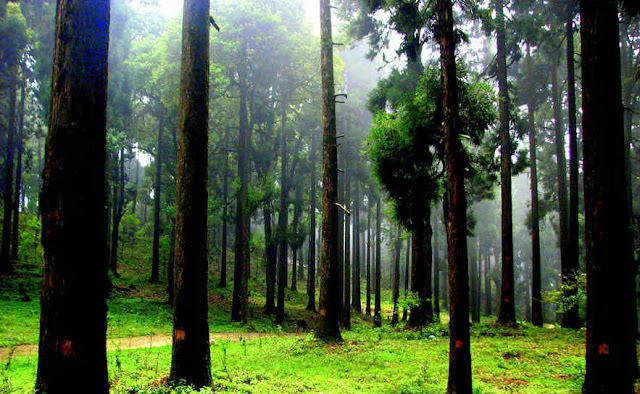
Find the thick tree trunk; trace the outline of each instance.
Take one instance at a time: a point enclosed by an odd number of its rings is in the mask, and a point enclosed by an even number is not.
[[[306,309],[310,311],[316,311],[315,298],[316,276],[316,193],[317,182],[316,163],[316,141],[314,135],[312,137],[310,152],[311,174],[310,197],[310,223],[309,228],[308,271],[307,291],[308,297],[308,301]]]
[[[499,134],[501,145],[501,195],[502,217],[501,225],[502,241],[502,275],[500,305],[498,323],[507,324],[515,324],[516,320],[515,311],[514,288],[513,243],[511,171],[511,150],[509,118],[510,107],[507,78],[506,49],[506,34],[504,21],[503,0],[496,0],[496,5],[497,61],[497,77],[499,88]]]
[[[580,9],[582,53],[582,80],[585,214],[587,289],[586,371],[583,393],[633,393],[638,368],[636,355],[635,308],[635,283],[631,235],[629,224],[624,155],[623,110],[621,100],[621,83],[617,0],[580,0]]]
[[[158,116],[158,132],[156,149],[155,162],[156,168],[154,190],[154,218],[153,239],[152,262],[150,283],[159,283],[159,247],[160,231],[161,193],[162,183],[161,185],[162,175],[162,141],[164,128],[165,114],[164,108],[160,108]]]
[[[381,200],[378,196],[376,203],[376,232],[375,255],[375,299],[374,322],[374,327],[381,327],[382,323],[381,306],[381,234]]]
[[[441,33],[440,40],[442,83],[444,98],[446,178],[446,213],[450,293],[449,291],[450,307],[450,335],[448,393],[472,393],[471,357],[470,351],[468,288],[467,227],[467,205],[464,182],[464,174],[465,168],[459,134],[458,91],[456,73],[454,27],[451,0],[437,0],[438,20]]]
[[[533,80],[529,79],[528,93],[529,101],[527,105],[528,113],[528,119],[531,171],[530,175],[531,191],[531,216],[532,262],[532,283],[531,296],[532,314],[531,319],[533,325],[542,326],[543,322],[541,284],[541,252],[539,226],[539,210],[538,187],[537,164],[537,149],[536,128],[534,120],[533,87]],[[531,61],[529,53],[527,53],[527,69],[529,78],[532,78]],[[490,300],[489,296],[486,300]]]
[[[176,382],[182,380],[198,388],[211,385],[211,368],[209,344],[207,284],[208,272],[207,249],[208,110],[209,76],[209,0],[185,0],[183,13],[180,109],[178,132],[176,206],[175,253],[175,296],[172,358],[170,380]]]
[[[338,305],[341,295],[338,291],[338,258],[337,254],[338,238],[337,180],[338,170],[337,166],[336,125],[333,65],[333,46],[331,24],[331,9],[328,0],[319,0],[321,25],[321,64],[322,84],[323,166],[322,233],[321,280],[319,308],[319,312],[315,336],[324,341],[342,341],[339,326],[340,312]]]
[[[39,350],[36,392],[51,394],[74,393],[109,393],[106,351],[107,308],[107,266],[105,236],[105,170],[106,148],[107,64],[109,28],[109,0],[59,0],[57,9],[51,104],[40,205],[42,221],[43,271]]]
[[[412,237],[411,291],[417,295],[420,304],[410,309],[407,327],[419,328],[434,321],[431,297],[431,285],[432,251],[431,244],[432,230],[430,222],[430,207],[423,207],[416,213],[413,226]],[[421,210],[426,209],[426,214]]]
[[[236,206],[234,281],[231,321],[238,321],[244,324],[249,324],[248,291],[248,282],[250,258],[250,212],[248,192],[250,177],[249,153],[251,142],[251,131],[248,124],[247,103],[247,44],[242,42],[239,55],[238,75],[240,95],[239,122],[238,161],[238,174],[240,182],[240,188],[237,193]]]
[[[580,270],[579,263],[579,208],[578,171],[579,171],[577,142],[575,76],[575,68],[573,34],[573,10],[569,9],[567,13],[566,29],[567,51],[567,86],[569,141],[569,195],[567,225],[567,250],[566,255],[567,259],[566,268],[573,281]],[[563,325],[572,328],[580,328],[580,322],[577,302],[575,306],[565,313]],[[569,292],[568,297],[575,297],[577,293],[577,289]]]

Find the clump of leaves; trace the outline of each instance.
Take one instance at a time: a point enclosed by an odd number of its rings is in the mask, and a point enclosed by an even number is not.
[[[556,304],[558,307],[557,312],[562,313],[568,311],[574,307],[584,305],[586,302],[586,273],[582,272],[579,272],[574,275],[564,278],[558,289],[542,292],[543,302]]]

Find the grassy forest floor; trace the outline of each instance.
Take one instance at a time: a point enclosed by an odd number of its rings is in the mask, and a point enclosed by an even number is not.
[[[262,315],[263,283],[254,280],[251,298],[253,321],[249,327],[229,322],[232,286],[221,290],[213,280],[210,286],[210,319],[213,386],[201,392],[232,393],[441,393],[446,391],[448,367],[448,345],[446,316],[442,316],[443,324],[434,324],[419,332],[391,327],[387,318],[380,329],[373,329],[370,317],[354,313],[352,330],[343,332],[344,342],[336,345],[324,345],[313,338],[311,331],[313,313],[305,311],[306,299],[304,292],[287,291],[287,318],[283,326],[274,326],[273,317]],[[523,323],[519,328],[496,327],[491,318],[483,318],[483,323],[471,326],[474,393],[579,393],[584,375],[584,332],[557,328],[537,328]],[[124,268],[114,283],[127,291],[113,290],[109,301],[108,360],[112,394],[193,393],[188,387],[170,387],[163,384],[169,371],[171,354],[170,340],[172,313],[166,302],[165,285],[151,285],[146,282],[147,274],[143,269]],[[0,393],[28,393],[33,391],[36,370],[39,317],[39,275],[35,267],[21,267],[13,277],[0,277]],[[391,305],[385,304],[388,318]]]

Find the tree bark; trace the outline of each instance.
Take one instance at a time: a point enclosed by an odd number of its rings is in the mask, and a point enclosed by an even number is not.
[[[344,293],[343,316],[342,323],[344,328],[347,330],[351,330],[351,247],[351,231],[350,214],[346,213],[344,215],[344,263]],[[350,189],[350,180],[351,178],[349,173],[345,173],[344,204],[349,210],[351,206]]]
[[[109,20],[109,0],[60,0],[57,7],[56,22],[56,37],[53,64],[51,105],[40,203],[42,223],[43,267],[39,348],[36,393],[54,394],[87,392],[109,393],[106,350],[107,308],[107,278],[105,201],[106,124]]]
[[[207,222],[208,122],[209,70],[209,0],[185,0],[183,13],[180,106],[178,133],[175,242],[175,293],[172,358],[170,380],[176,382],[182,380],[198,388],[211,385],[211,368],[209,342],[207,284],[208,272],[207,249]]]
[[[247,103],[247,44],[243,41],[240,46],[238,73],[240,96],[239,121],[238,162],[238,173],[240,184],[236,200],[236,214],[234,270],[234,282],[231,321],[238,321],[244,324],[249,324],[248,293],[248,282],[250,258],[250,211],[248,193],[250,178],[249,150],[251,143],[251,131],[248,124]]]
[[[229,166],[229,128],[227,127],[225,131],[224,161],[223,174],[223,207],[222,220],[221,243],[220,279],[217,287],[226,288],[227,284],[227,256],[228,224],[228,217],[229,195],[228,188]]]
[[[11,245],[11,261],[13,265],[17,264],[19,255],[19,225],[20,209],[21,203],[20,198],[22,187],[22,175],[24,143],[24,121],[26,88],[25,87],[26,83],[23,79],[21,83],[21,95],[18,113],[17,141],[16,146],[17,153],[16,166],[16,175],[14,191],[13,204],[12,240]]]
[[[405,257],[405,267],[404,296],[406,300],[409,288],[410,263],[411,249],[411,239],[407,237],[407,245]],[[403,312],[402,320],[405,321],[407,320],[408,310],[404,307]]]
[[[375,299],[374,322],[374,327],[381,327],[382,323],[381,306],[381,289],[380,285],[381,277],[381,200],[378,196],[376,203],[376,232],[375,255]]]
[[[361,300],[361,249],[360,226],[360,195],[359,182],[356,178],[355,182],[354,210],[353,208],[354,220],[354,245],[353,247],[354,251],[353,274],[353,287],[352,306],[357,313],[362,313]]]
[[[505,324],[515,324],[516,320],[515,311],[514,288],[513,245],[512,202],[511,177],[511,150],[509,118],[510,107],[507,77],[506,50],[506,34],[504,22],[504,9],[503,0],[496,0],[496,15],[497,51],[497,77],[499,88],[499,134],[501,145],[501,194],[502,216],[501,226],[502,238],[502,274],[500,307],[498,319],[498,323]]]
[[[13,265],[11,259],[11,246],[12,214],[13,204],[12,200],[13,196],[13,183],[14,163],[15,141],[16,128],[15,125],[15,117],[17,96],[16,87],[16,76],[18,67],[16,66],[9,71],[9,100],[9,121],[7,133],[4,184],[5,184],[4,199],[4,212],[2,228],[2,239],[0,247],[0,273],[6,274],[13,271]]]
[[[367,224],[366,263],[366,307],[365,311],[367,315],[371,316],[371,246],[371,221],[372,199],[370,192],[368,197],[367,214]]]
[[[635,308],[635,283],[631,235],[629,224],[624,151],[623,112],[621,94],[620,56],[617,0],[580,0],[582,59],[582,81],[585,215],[587,288],[586,372],[582,393],[633,393],[638,368],[636,355]]]
[[[566,254],[567,260],[566,268],[574,283],[576,276],[580,271],[579,262],[579,195],[578,183],[579,171],[577,142],[575,76],[575,68],[573,34],[573,11],[570,6],[567,12],[566,28],[567,54],[567,79],[568,115],[569,137],[569,192],[567,233],[567,250]],[[580,327],[580,322],[577,302],[575,306],[565,313],[563,325],[572,328],[576,329]],[[577,289],[569,291],[568,297],[576,296]]]
[[[528,119],[531,171],[530,181],[531,187],[531,207],[532,223],[531,228],[532,250],[532,287],[531,296],[532,314],[531,319],[533,324],[541,327],[543,323],[541,286],[541,252],[539,226],[539,210],[538,187],[537,164],[537,151],[536,128],[534,120],[533,85],[530,54],[527,52],[526,66],[529,77],[528,98],[529,100],[527,105],[528,113]],[[486,300],[490,300],[489,296]]]
[[[339,263],[337,254],[338,240],[337,179],[338,172],[337,161],[336,123],[333,66],[333,45],[331,25],[331,9],[328,0],[319,0],[320,9],[321,43],[322,106],[323,146],[322,242],[321,277],[319,312],[315,336],[324,341],[342,341],[339,327],[340,311],[338,307],[341,295],[338,291],[338,267]]]
[[[152,283],[159,283],[159,250],[160,228],[161,195],[162,165],[162,140],[164,128],[165,114],[164,106],[159,110],[158,125],[158,131],[155,162],[156,167],[154,191],[154,218],[153,239],[152,262],[150,281]]]
[[[311,140],[310,156],[311,170],[310,203],[309,248],[308,252],[309,256],[308,261],[308,278],[307,287],[308,301],[306,309],[310,311],[316,311],[315,298],[316,276],[316,193],[317,182],[316,163],[316,139],[312,135]]]
[[[446,178],[446,223],[449,267],[450,333],[448,393],[472,393],[472,384],[469,326],[467,238],[467,205],[464,182],[464,164],[462,148],[459,137],[458,92],[456,73],[454,27],[451,0],[437,0],[438,22],[441,29],[440,44],[442,79],[444,98]]]
[[[439,321],[440,313],[440,273],[441,269],[440,266],[439,245],[437,236],[438,232],[433,230],[433,243],[432,247],[433,253],[433,263],[434,267],[433,271],[433,299],[434,321]]]
[[[279,245],[278,248],[278,264],[277,268],[278,272],[277,279],[278,284],[277,293],[276,322],[280,325],[284,320],[285,289],[287,285],[288,244],[288,230],[289,188],[289,178],[287,166],[288,156],[287,150],[286,115],[284,103],[281,114],[280,157],[281,155],[281,186],[280,207],[278,219],[278,232],[277,236]]]
[[[391,324],[395,326],[399,323],[398,305],[400,285],[400,265],[401,249],[402,243],[400,226],[398,226],[394,254],[394,262],[392,278],[392,294],[393,312]]]

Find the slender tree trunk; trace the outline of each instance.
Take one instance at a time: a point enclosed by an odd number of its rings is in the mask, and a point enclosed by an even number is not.
[[[331,25],[331,9],[328,0],[319,0],[320,9],[322,90],[323,160],[322,237],[321,278],[319,312],[315,336],[324,341],[342,341],[339,326],[340,312],[338,305],[341,295],[338,291],[337,285],[338,279],[338,257],[337,253],[338,239],[337,182],[338,169],[337,165],[336,126],[333,63],[333,45]]]
[[[248,291],[248,282],[250,258],[250,218],[248,192],[250,177],[249,151],[251,143],[251,131],[248,124],[247,103],[247,43],[242,41],[239,57],[238,75],[240,90],[239,128],[238,155],[238,172],[240,180],[240,188],[237,194],[236,211],[235,246],[234,284],[231,321],[239,321],[245,324],[249,324]]]
[[[467,237],[467,204],[464,183],[464,175],[463,152],[459,137],[458,92],[456,73],[454,27],[451,0],[437,0],[437,6],[440,31],[440,44],[442,79],[444,98],[446,178],[446,213],[450,293],[449,291],[450,307],[450,335],[448,393],[472,393],[472,382],[469,325]]]
[[[301,212],[301,205],[300,201],[302,198],[301,188],[298,186],[296,189],[296,201],[294,207],[294,216],[292,222],[292,232],[295,238],[297,238],[299,224]],[[297,291],[297,287],[298,273],[297,264],[299,257],[298,251],[300,246],[296,244],[291,246],[292,252],[292,281],[291,287],[293,291]]]
[[[531,185],[531,212],[532,218],[531,223],[532,255],[532,287],[531,291],[532,319],[532,324],[538,326],[542,326],[543,322],[541,284],[541,252],[539,228],[539,211],[538,188],[537,165],[537,152],[536,129],[534,120],[533,87],[533,80],[529,80],[529,101],[527,105],[528,111],[529,141],[530,149],[531,175],[530,179]],[[532,78],[531,61],[529,53],[527,53],[527,65],[529,77]],[[490,300],[489,296],[486,300]]]
[[[362,313],[361,300],[361,249],[360,226],[360,195],[359,182],[356,178],[355,184],[354,209],[354,253],[353,276],[353,291],[352,306],[357,313]]]
[[[382,323],[381,306],[381,288],[380,284],[381,276],[381,200],[378,196],[376,203],[376,233],[375,256],[375,299],[374,322],[374,327],[381,327]]]
[[[277,236],[279,245],[278,250],[278,272],[277,279],[278,285],[277,294],[276,323],[282,323],[284,318],[285,289],[287,285],[288,244],[288,219],[289,199],[288,195],[289,191],[289,178],[287,165],[288,157],[287,149],[286,116],[284,105],[281,114],[280,157],[281,155],[281,185],[280,208],[278,220],[278,232]]]
[[[401,231],[400,226],[398,226],[394,254],[394,262],[392,278],[392,294],[393,312],[391,324],[395,326],[399,321],[398,309],[398,305],[400,285],[400,261],[402,241],[401,236]]]
[[[496,0],[496,5],[497,59],[497,77],[499,88],[499,133],[501,145],[501,194],[502,216],[501,230],[502,234],[502,276],[500,306],[498,322],[504,324],[515,324],[516,320],[515,311],[514,288],[513,245],[512,202],[511,179],[511,150],[509,118],[510,107],[507,78],[506,49],[506,35],[503,8],[504,10],[503,0]]]
[[[209,342],[207,287],[208,270],[207,249],[208,110],[209,76],[209,0],[184,0],[179,127],[178,132],[176,208],[175,273],[175,296],[172,358],[170,380],[175,382],[182,380],[198,388],[211,385],[211,368]]]
[[[566,29],[567,53],[567,77],[569,144],[569,193],[567,233],[567,261],[566,268],[571,278],[575,283],[575,278],[580,269],[579,264],[579,205],[578,196],[579,192],[578,187],[578,153],[577,142],[575,76],[575,68],[573,34],[573,9],[567,11]],[[577,304],[564,314],[564,326],[576,329],[580,327],[580,322]],[[568,297],[575,297],[578,289],[569,291]]]
[[[475,257],[470,263],[470,286],[471,292],[470,296],[471,314],[471,318],[473,323],[477,323],[481,320],[476,306],[478,299],[477,287],[477,282],[479,279],[478,267],[479,267],[478,259],[480,258],[479,250]]]
[[[21,97],[19,107],[18,119],[17,140],[16,148],[17,152],[16,167],[16,175],[13,202],[13,212],[11,258],[12,264],[16,264],[18,261],[19,249],[19,220],[21,203],[20,198],[22,187],[22,170],[24,135],[24,121],[26,84],[23,80],[21,83]]]
[[[229,128],[226,128],[225,133],[224,159],[223,176],[223,210],[222,217],[221,246],[220,277],[218,287],[226,288],[227,284],[227,247],[228,233],[228,217],[229,195],[228,188],[229,166]]]
[[[165,118],[165,111],[163,106],[159,111],[158,124],[158,131],[155,162],[156,169],[154,191],[154,217],[153,240],[152,262],[150,283],[159,283],[159,255],[160,223],[162,183],[162,142]]]
[[[365,311],[367,315],[371,315],[371,246],[371,215],[372,205],[371,192],[368,197],[367,218],[367,224],[366,265],[366,307]]]
[[[175,259],[175,241],[176,237],[175,232],[175,218],[171,218],[171,244],[169,257],[167,265],[167,277],[168,299],[168,304],[172,306],[174,305],[175,287],[175,277],[174,273]]]
[[[123,216],[124,194],[124,149],[121,149],[115,157],[115,163],[113,193],[114,204],[113,202],[112,221],[110,263],[110,269],[114,276],[119,277],[119,274],[117,269],[119,241],[119,232],[121,220]]]
[[[344,218],[345,229],[344,246],[344,290],[343,319],[342,324],[345,329],[350,330],[351,328],[351,246],[351,232],[350,213],[345,213]],[[344,202],[345,206],[349,210],[351,205],[350,190],[350,174],[346,172],[344,185],[345,185],[344,193],[345,197]]]
[[[13,202],[12,204],[13,191],[14,155],[16,127],[15,128],[16,96],[16,81],[17,67],[12,67],[9,77],[9,119],[5,164],[5,171],[4,182],[5,186],[4,197],[4,213],[2,227],[2,239],[0,247],[0,273],[9,273],[13,271],[13,266],[11,260],[11,244],[12,214]]]
[[[277,262],[277,242],[273,233],[272,224],[272,214],[270,202],[263,208],[264,223],[265,227],[266,253],[266,258],[267,262],[266,269],[266,282],[267,290],[266,295],[265,314],[273,314],[276,312],[275,297],[276,274]]]
[[[439,322],[440,312],[440,270],[441,272],[440,263],[439,249],[438,236],[437,238],[438,230],[433,231],[433,243],[432,247],[433,253],[433,258],[434,272],[433,276],[434,280],[433,285],[433,298],[434,314]]]
[[[587,284],[586,373],[582,393],[633,393],[638,368],[636,352],[636,336],[635,283],[631,235],[629,224],[624,155],[623,112],[621,100],[621,83],[617,0],[580,0],[580,9],[582,53],[582,79],[585,217]]]
[[[39,348],[36,392],[51,394],[74,393],[109,393],[106,350],[107,310],[107,266],[105,236],[105,170],[106,148],[107,67],[109,26],[109,1],[60,0],[57,7],[55,45],[53,64],[51,105],[40,204],[42,221],[43,269]]]
[[[559,84],[557,78],[558,67],[555,63],[551,72],[552,101],[554,121],[556,166],[557,181],[558,191],[557,189],[559,222],[559,238],[561,261],[561,279],[563,283],[570,280],[574,273],[569,267],[568,254],[568,198],[567,194],[566,163],[564,148],[564,134],[562,126],[561,103]],[[577,315],[568,311],[562,315],[562,325],[568,327],[574,327],[577,323]]]
[[[316,311],[315,300],[316,274],[316,191],[317,184],[316,161],[316,141],[314,136],[312,136],[310,155],[311,171],[310,200],[311,200],[310,209],[309,245],[308,279],[307,286],[308,301],[306,309],[310,311]]]
[[[407,238],[407,244],[405,258],[405,274],[404,279],[405,277],[404,288],[404,295],[405,299],[406,299],[409,288],[410,262],[411,250],[411,239]],[[408,310],[404,307],[403,312],[402,320],[405,321],[407,320]]]
[[[492,315],[492,290],[490,272],[491,271],[490,264],[491,259],[490,255],[487,250],[487,255],[485,256],[484,267],[484,284],[485,290],[484,288],[485,306],[485,315],[488,316]]]
[[[344,246],[345,234],[345,213],[342,209],[338,209],[338,245],[337,249],[338,267],[338,277],[337,290],[339,294],[338,305],[339,313],[342,324],[345,305],[344,292],[345,282],[344,284],[345,274],[345,250]],[[340,170],[345,169],[345,158],[343,152],[341,152],[340,146],[338,143],[338,168],[340,169],[338,175],[338,204],[345,204],[345,174],[340,175]]]

